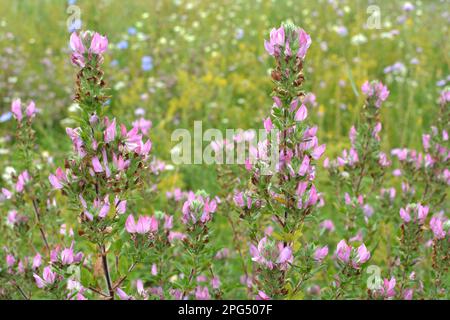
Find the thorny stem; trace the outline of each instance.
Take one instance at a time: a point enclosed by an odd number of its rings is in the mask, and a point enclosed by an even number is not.
[[[127,271],[127,275],[123,276],[114,286],[113,288],[114,290],[118,288],[123,282],[124,281],[126,280],[129,275],[129,273],[131,273],[134,269],[137,264],[137,262],[133,262],[133,263],[129,268]]]
[[[49,245],[41,222],[39,209],[35,199],[33,199],[32,202],[35,214],[37,221],[38,226],[41,234],[41,236],[49,254],[50,254],[50,247]]]
[[[14,285],[22,296],[23,296],[25,300],[30,300],[30,297],[28,297],[18,284],[14,281],[13,285]]]
[[[245,261],[240,244],[240,242],[238,238],[238,234],[234,223],[232,217],[231,219],[230,214],[228,214],[227,217],[228,220],[232,229],[233,236],[233,240],[235,243],[235,247],[240,257],[241,262],[241,266],[245,275],[246,279],[248,279],[248,275],[247,266],[245,263]],[[249,289],[247,285],[247,295],[250,297],[251,292],[250,287]]]
[[[114,291],[111,280],[109,270],[107,259],[107,255],[106,250],[104,244],[101,244],[100,247],[101,254],[102,258],[102,262],[104,271],[105,277],[107,284],[110,297],[111,300],[114,300]]]

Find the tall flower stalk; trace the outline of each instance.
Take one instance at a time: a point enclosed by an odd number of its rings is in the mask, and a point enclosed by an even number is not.
[[[150,140],[143,142],[143,136],[138,127],[134,127],[129,130],[123,125],[118,125],[115,119],[110,119],[105,115],[107,107],[104,103],[108,100],[106,85],[103,79],[103,72],[101,68],[108,45],[108,39],[95,32],[86,31],[79,34],[73,33],[70,39],[70,45],[73,51],[72,56],[72,63],[79,68],[77,75],[75,96],[74,100],[79,106],[78,128],[67,128],[66,131],[72,142],[74,152],[72,156],[65,161],[64,168],[57,168],[56,173],[49,176],[49,180],[54,189],[60,189],[68,198],[70,205],[78,213],[79,227],[78,233],[97,245],[108,290],[107,296],[113,300],[115,290],[112,277],[108,263],[108,248],[114,240],[118,231],[118,225],[123,225],[125,219],[124,215],[127,210],[127,199],[132,192],[142,187],[150,164],[149,153],[152,147]]]
[[[241,217],[248,222],[252,242],[250,250],[254,264],[254,280],[257,299],[295,297],[300,295],[305,281],[312,276],[318,264],[313,257],[315,246],[308,243],[301,233],[307,220],[313,213],[320,200],[320,196],[314,184],[315,174],[315,161],[321,157],[325,150],[325,145],[319,145],[316,135],[318,128],[307,123],[308,111],[303,101],[305,94],[302,87],[304,81],[303,64],[307,51],[311,44],[311,38],[304,30],[290,23],[286,23],[270,32],[270,39],[265,41],[265,49],[275,60],[276,65],[272,73],[272,79],[275,85],[272,95],[274,103],[269,117],[264,120],[264,128],[273,137],[259,143],[257,150],[251,150],[253,158],[248,159],[246,167],[251,175],[250,180],[252,187],[243,193],[235,196],[235,204],[242,209]],[[262,236],[257,222],[258,220],[266,224],[273,220],[275,229]],[[272,153],[271,157],[277,162],[268,165],[269,149]],[[275,143],[280,148],[273,148]]]

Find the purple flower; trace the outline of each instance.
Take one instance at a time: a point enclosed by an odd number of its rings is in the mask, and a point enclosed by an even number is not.
[[[348,263],[350,258],[351,251],[351,247],[347,244],[345,240],[341,240],[338,244],[336,253],[337,257],[341,262]]]
[[[320,247],[315,250],[314,255],[314,260],[318,262],[320,262],[327,256],[329,249],[328,251],[328,246],[323,246],[325,247]]]

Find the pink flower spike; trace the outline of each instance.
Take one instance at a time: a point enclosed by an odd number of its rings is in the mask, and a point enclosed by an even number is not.
[[[23,116],[21,108],[21,100],[19,99],[14,99],[11,106],[11,111],[16,119],[20,122],[22,120]]]

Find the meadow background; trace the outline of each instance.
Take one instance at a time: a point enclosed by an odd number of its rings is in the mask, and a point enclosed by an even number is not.
[[[6,167],[14,165],[16,151],[11,148],[11,131],[15,126],[9,112],[12,99],[20,97],[23,101],[34,100],[39,111],[34,125],[41,155],[54,168],[53,163],[61,163],[72,147],[64,128],[71,125],[72,103],[75,70],[70,63],[68,41],[70,33],[67,24],[70,14],[66,11],[70,4],[81,9],[81,28],[97,31],[108,36],[110,47],[105,56],[105,78],[110,88],[111,98],[108,103],[113,114],[128,125],[142,117],[152,121],[150,133],[154,148],[153,153],[170,165],[170,151],[175,144],[170,141],[171,132],[178,127],[193,130],[193,121],[203,120],[203,130],[209,128],[262,128],[262,119],[266,117],[272,104],[270,70],[274,61],[264,50],[263,42],[272,27],[289,20],[305,29],[311,36],[313,42],[305,62],[305,89],[316,94],[317,104],[312,113],[312,121],[319,125],[319,141],[327,144],[326,156],[332,158],[349,145],[348,130],[357,121],[363,101],[360,91],[361,84],[367,80],[378,79],[387,85],[391,93],[382,110],[382,149],[387,152],[396,147],[420,148],[422,133],[427,132],[436,112],[439,93],[450,83],[449,48],[450,2],[443,0],[409,1],[415,8],[409,12],[404,10],[404,1],[323,0],[271,1],[244,0],[186,1],[182,0],[152,1],[135,0],[125,1],[0,0],[0,169],[3,176]],[[177,187],[187,190],[205,189],[213,195],[219,193],[215,166],[190,165],[170,168],[158,186],[163,194]],[[371,14],[366,11],[371,4],[380,7],[380,29],[367,28],[366,24]],[[216,223],[225,248],[230,242],[226,220],[219,217]],[[322,192],[327,192],[327,173],[319,168],[318,175]],[[321,218],[334,217],[333,207],[324,207],[320,213]],[[151,203],[144,201],[138,206],[142,211],[155,209]],[[0,175],[0,186],[4,182]]]

